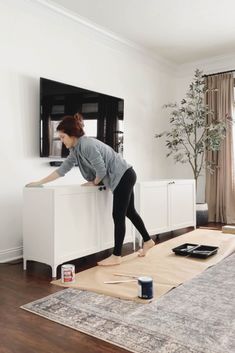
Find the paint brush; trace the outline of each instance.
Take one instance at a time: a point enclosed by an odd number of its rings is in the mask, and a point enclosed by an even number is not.
[[[125,274],[119,273],[114,273],[112,274],[116,276],[129,277],[135,279],[139,279],[137,278],[141,276],[136,275]]]
[[[117,284],[122,283],[135,282],[136,280],[137,279],[134,279],[130,280],[124,280],[110,281],[105,281],[104,284]]]

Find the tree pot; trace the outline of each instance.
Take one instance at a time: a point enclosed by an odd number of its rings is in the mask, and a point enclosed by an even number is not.
[[[197,203],[196,206],[196,225],[198,226],[202,226],[208,224],[208,204],[206,203]]]

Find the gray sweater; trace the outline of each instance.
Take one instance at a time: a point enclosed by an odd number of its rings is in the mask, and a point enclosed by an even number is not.
[[[78,143],[70,149],[70,153],[60,167],[56,170],[59,175],[63,176],[77,163],[83,177],[88,181],[93,181],[97,177],[101,179],[104,185],[111,189],[113,192],[123,175],[131,166],[117,153],[109,146],[98,140],[94,138],[92,138],[85,136],[83,136],[78,139]]]

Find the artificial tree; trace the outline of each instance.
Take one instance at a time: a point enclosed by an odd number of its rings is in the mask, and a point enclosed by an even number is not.
[[[210,162],[205,159],[205,151],[219,151],[223,140],[226,134],[226,123],[223,121],[218,121],[215,117],[213,111],[211,111],[205,103],[205,94],[207,89],[205,79],[201,70],[197,69],[195,71],[194,78],[190,85],[185,97],[179,104],[175,103],[172,103],[164,105],[165,108],[170,108],[170,124],[171,126],[169,130],[155,135],[158,138],[165,136],[166,146],[168,150],[167,157],[172,156],[176,162],[184,163],[188,163],[191,167],[197,188],[197,182],[203,167],[207,167],[212,174],[215,171],[216,165]]]

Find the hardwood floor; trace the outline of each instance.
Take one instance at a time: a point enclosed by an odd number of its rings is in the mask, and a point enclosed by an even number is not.
[[[128,351],[66,327],[20,309],[20,306],[27,303],[61,290],[61,288],[50,284],[51,278],[51,272],[50,267],[45,265],[34,262],[28,262],[28,267],[27,271],[23,271],[22,261],[14,261],[7,264],[0,264],[0,353],[85,353],[123,353]],[[73,262],[76,267],[76,272],[81,271],[94,266],[96,262],[110,254],[110,250],[101,253],[85,257]],[[162,242],[191,230],[193,228],[189,228],[163,234],[157,237],[157,243]],[[123,256],[132,253],[131,244],[124,245]],[[221,224],[209,224],[208,226],[221,230]],[[59,275],[60,268],[57,270]]]

